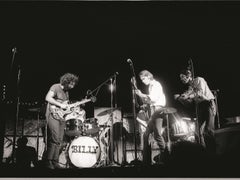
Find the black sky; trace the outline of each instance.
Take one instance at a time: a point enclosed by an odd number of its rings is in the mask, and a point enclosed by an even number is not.
[[[219,89],[218,99],[220,116],[227,117],[238,116],[240,112],[238,104],[240,99],[239,73],[238,61],[240,57],[239,49],[240,31],[239,21],[240,17],[240,2],[160,2],[82,2],[56,2],[25,2],[0,2],[0,43],[1,75],[3,83],[14,83],[13,79],[16,78],[16,68],[19,64],[21,68],[20,91],[20,96],[23,101],[43,101],[50,85],[58,81],[59,77],[66,72],[76,73],[80,78],[80,83],[72,93],[72,99],[80,99],[84,97],[87,89],[94,89],[116,72],[120,72],[117,78],[117,104],[126,111],[131,111],[131,96],[130,77],[132,76],[129,65],[126,61],[129,57],[133,61],[136,74],[143,69],[148,69],[160,80],[167,96],[168,106],[174,106],[173,94],[181,91],[182,86],[179,81],[179,71],[187,66],[190,58],[192,59],[196,76],[202,76],[207,80],[211,89]],[[110,106],[110,93],[106,85],[100,89],[95,106]],[[10,73],[13,47],[17,47],[17,53],[15,57],[12,72]],[[7,77],[9,73],[12,77],[10,82]],[[140,88],[143,85],[138,81]]]

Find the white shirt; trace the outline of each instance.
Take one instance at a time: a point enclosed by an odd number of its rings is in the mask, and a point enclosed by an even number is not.
[[[200,102],[205,100],[210,101],[208,100],[213,100],[214,98],[214,96],[211,91],[207,83],[204,78],[200,77],[196,77],[190,85],[189,88],[184,94],[188,95],[190,97],[195,97],[195,101]]]
[[[151,105],[154,106],[165,106],[166,104],[166,100],[165,95],[163,91],[163,89],[161,85],[158,81],[154,80],[149,84],[149,93],[148,97],[149,97],[151,101]]]

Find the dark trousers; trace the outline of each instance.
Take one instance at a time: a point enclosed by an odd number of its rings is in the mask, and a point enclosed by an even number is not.
[[[63,121],[58,120],[54,119],[50,114],[48,119],[47,140],[47,159],[51,161],[58,162],[59,157],[60,153],[60,150],[63,144],[64,131],[65,127],[65,122]]]
[[[146,130],[143,135],[143,162],[147,164],[150,164],[151,162],[151,148],[149,145],[149,135],[152,133],[154,133],[154,138],[156,141],[159,147],[161,152],[162,152],[165,150],[166,144],[165,146],[165,141],[162,135],[162,134],[163,116],[160,108],[156,110],[154,110],[146,128]]]
[[[211,101],[205,101],[198,104],[198,119],[199,123],[200,131],[201,144],[206,147],[207,152],[211,154],[215,154],[216,150],[215,139],[214,135],[215,125],[215,104],[213,100]]]

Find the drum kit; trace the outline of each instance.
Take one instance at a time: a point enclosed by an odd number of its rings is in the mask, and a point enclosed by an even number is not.
[[[66,120],[66,126],[65,131],[66,139],[67,143],[65,143],[64,151],[60,154],[59,161],[60,166],[67,168],[68,167],[85,168],[100,167],[108,163],[102,161],[107,161],[107,157],[109,152],[109,133],[108,133],[110,125],[100,125],[97,118],[86,118],[85,114],[85,110],[81,109],[81,113],[84,114],[83,118],[75,119],[70,119]],[[109,110],[106,110],[96,115],[99,116],[107,115]]]

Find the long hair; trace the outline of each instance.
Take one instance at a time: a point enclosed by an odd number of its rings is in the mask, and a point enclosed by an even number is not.
[[[68,86],[71,82],[75,82],[76,85],[78,82],[78,78],[79,80],[78,76],[75,75],[70,73],[67,73],[65,74],[64,75],[60,77],[60,83],[64,88]]]

